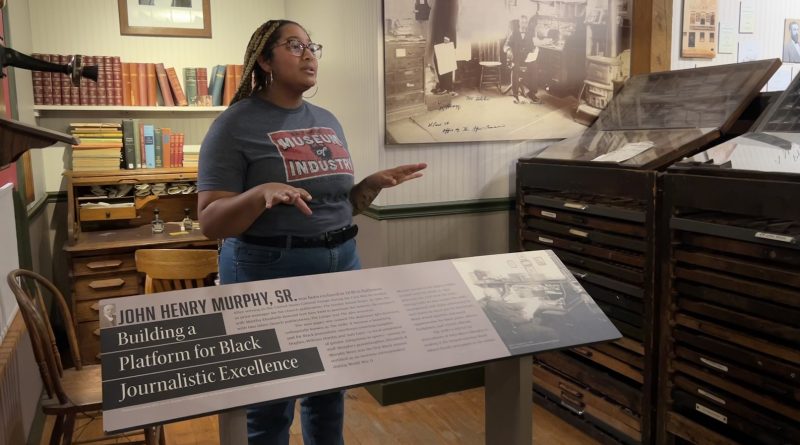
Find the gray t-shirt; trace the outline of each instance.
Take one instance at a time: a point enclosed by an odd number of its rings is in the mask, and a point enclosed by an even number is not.
[[[291,205],[278,205],[266,210],[245,232],[249,235],[262,236],[286,235],[313,236],[352,224],[352,206],[349,200],[349,193],[354,183],[353,166],[341,125],[329,111],[306,102],[296,109],[283,109],[252,95],[233,104],[214,121],[202,143],[199,162],[198,191],[224,191],[240,193],[263,183],[278,182],[307,190],[314,199],[308,204],[314,215],[307,216]]]

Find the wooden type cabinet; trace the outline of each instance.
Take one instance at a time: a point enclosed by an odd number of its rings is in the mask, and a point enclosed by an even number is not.
[[[425,41],[387,40],[385,44],[386,57],[385,74],[385,95],[386,121],[391,122],[412,116],[427,111],[424,100],[424,69]]]
[[[197,220],[196,195],[190,187],[196,182],[197,172],[193,167],[89,172],[66,172],[68,201],[68,241],[64,248],[68,255],[72,290],[71,306],[76,320],[76,329],[82,357],[89,363],[99,363],[99,299],[143,294],[143,276],[136,271],[134,256],[136,249],[153,247],[172,248],[214,247],[217,241],[206,239],[197,227],[187,233],[179,223],[184,217],[184,209],[189,208],[192,219]],[[136,186],[162,184],[175,194],[155,195],[151,193],[135,196]],[[164,233],[152,234],[151,223],[155,208],[159,209],[161,219],[167,222]],[[122,197],[113,197],[120,190],[128,190]],[[104,203],[102,207],[85,203]]]
[[[695,167],[670,169],[663,177],[664,213],[661,233],[663,261],[660,310],[662,314],[660,349],[663,362],[659,385],[658,410],[659,444],[791,444],[800,442],[800,207],[796,204],[800,191],[800,175],[750,172]]]
[[[562,351],[536,354],[533,374],[534,400],[604,444],[631,444],[650,443],[653,438],[655,409],[653,402],[656,386],[656,372],[654,304],[655,255],[654,251],[655,197],[655,172],[593,165],[569,165],[534,159],[522,159],[517,166],[517,203],[520,250],[550,249],[555,252],[623,335],[620,340]]]

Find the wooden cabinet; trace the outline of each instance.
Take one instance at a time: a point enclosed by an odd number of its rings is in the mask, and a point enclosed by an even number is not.
[[[661,342],[662,372],[658,395],[659,443],[728,444],[796,444],[800,435],[800,208],[795,204],[800,187],[797,174],[768,173],[719,168],[675,167],[663,176],[663,193],[665,197],[664,226],[661,290]]]
[[[426,43],[422,41],[387,41],[385,46],[386,50],[385,83],[385,95],[386,121],[390,122],[409,117],[426,111],[424,100],[424,56]]]
[[[623,336],[617,341],[535,355],[533,375],[534,400],[603,444],[650,444],[654,437],[653,396],[657,383],[657,361],[654,353],[655,333],[655,265],[656,175],[653,171],[615,168],[598,163],[594,165],[562,164],[533,159],[522,159],[517,165],[517,203],[520,250],[553,250]]]
[[[191,188],[196,181],[197,173],[194,168],[169,168],[165,169],[124,170],[93,172],[66,172],[68,200],[68,242],[64,249],[68,253],[72,291],[72,309],[75,319],[82,358],[88,363],[99,362],[99,300],[141,294],[143,290],[143,278],[136,270],[134,256],[138,248],[172,248],[215,247],[216,241],[205,238],[197,227],[190,232],[183,231],[180,223],[184,216],[184,209],[189,208],[192,219],[197,220],[196,195]],[[165,190],[190,192],[158,195],[152,193],[136,195],[137,186],[142,187],[165,183]],[[164,233],[153,234],[150,226],[156,207],[166,224]],[[98,206],[86,206],[87,203],[105,203]],[[121,196],[114,196],[118,192],[128,190]]]

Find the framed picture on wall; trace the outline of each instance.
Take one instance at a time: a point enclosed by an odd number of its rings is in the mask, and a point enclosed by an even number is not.
[[[783,54],[782,61],[785,63],[800,63],[800,19],[790,19],[785,19],[783,45]]]
[[[121,35],[155,36],[170,37],[194,37],[211,38],[211,27],[210,0],[118,0],[120,31]]]
[[[717,0],[684,0],[683,6],[681,51],[680,56],[686,58],[698,58],[713,59],[716,55],[716,32],[718,17]]]
[[[613,83],[623,81],[629,74],[632,0],[572,0],[568,2],[500,0],[383,0],[385,136],[386,145],[422,143],[456,143],[460,142],[559,139],[573,136],[583,131],[605,106],[614,89]],[[430,12],[423,21],[416,12],[429,6]]]

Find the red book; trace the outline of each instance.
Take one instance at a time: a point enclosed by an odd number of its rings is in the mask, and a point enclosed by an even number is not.
[[[113,89],[113,104],[119,106],[123,105],[123,80],[122,65],[121,60],[119,56],[111,56],[112,66],[112,81]]]
[[[188,106],[188,101],[184,92],[182,88],[176,71],[174,67],[166,68],[167,75],[171,89],[174,94],[175,98],[175,103],[179,106]]]
[[[60,82],[61,86],[62,102],[63,105],[79,105],[79,90],[77,86],[72,86],[70,78],[65,74],[59,74]],[[63,55],[51,55],[51,61],[55,62],[53,57],[57,58],[59,64],[65,64],[69,63],[69,56]],[[55,77],[54,79],[54,89],[55,87]]]
[[[146,106],[148,103],[149,92],[148,91],[147,68],[147,63],[137,63],[138,83],[138,91],[139,95],[138,98],[137,105],[142,106]]]
[[[122,106],[132,106],[132,85],[130,73],[130,63],[122,63],[121,69],[122,85]]]
[[[32,71],[32,78],[33,89],[34,105],[44,105],[44,73],[40,71]],[[43,55],[38,53],[32,53],[31,57],[36,58],[34,59],[44,60]],[[52,95],[51,100],[52,102]]]
[[[89,81],[91,95],[90,100],[93,105],[108,105],[108,97],[106,91],[106,74],[102,56],[93,56],[88,60],[92,63],[87,63],[87,65],[93,65],[97,66],[98,72],[98,76],[96,81]]]
[[[157,93],[156,89],[158,88],[156,77],[156,69],[154,63],[147,63],[146,66],[147,94],[147,99],[146,106],[157,106]]]
[[[179,164],[182,168],[184,165],[184,134],[180,132],[178,139],[178,152]]]
[[[138,149],[140,153],[141,164],[140,167],[142,168],[146,168],[146,154],[145,149],[144,126],[145,124],[139,122],[139,129],[138,127],[139,135],[139,145]]]
[[[143,104],[140,101],[141,94],[139,90],[140,85],[139,78],[139,63],[129,63],[129,71],[131,87],[131,106],[139,106]]]
[[[235,83],[235,70],[234,65],[226,65],[225,72],[225,78],[223,88],[223,105],[226,106],[230,105],[232,99],[235,93],[238,88],[238,84]]]
[[[243,74],[243,65],[237,64],[235,65],[234,66],[234,95],[238,88],[241,83]]]
[[[209,94],[208,87],[208,81],[207,68],[203,67],[198,67],[196,73],[198,96],[206,96]]]
[[[155,65],[157,79],[159,87],[165,106],[173,106],[175,105],[170,88],[166,70],[162,62]]]
[[[44,100],[44,105],[61,105],[61,88],[59,75],[56,73],[46,72],[42,72],[43,78]],[[44,61],[52,62],[52,55],[48,54],[43,54],[42,56]],[[58,63],[57,57],[54,63]]]
[[[100,101],[101,105],[114,105],[113,78],[113,70],[111,56],[102,56],[98,58],[103,70],[102,82],[104,98],[101,94],[101,99]]]

